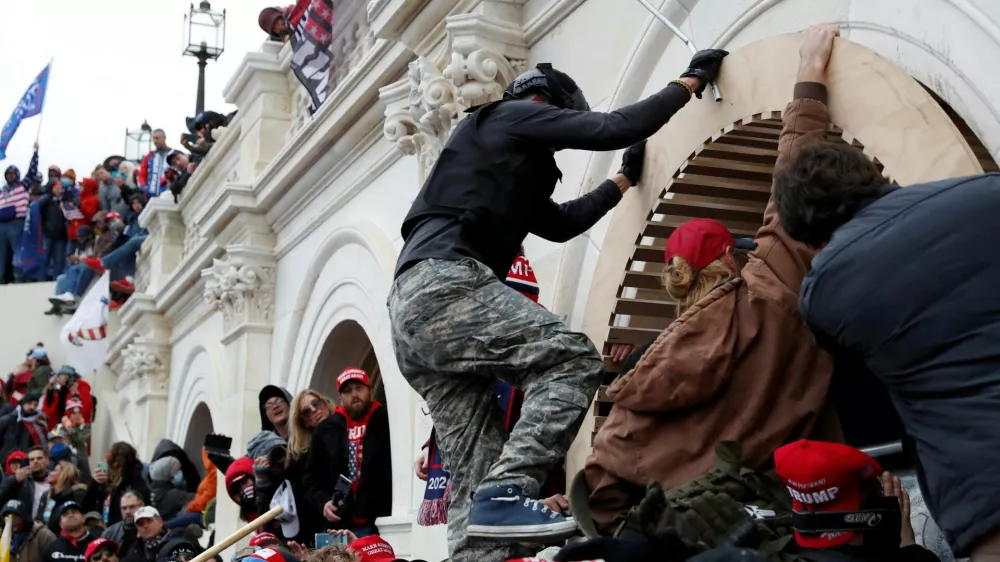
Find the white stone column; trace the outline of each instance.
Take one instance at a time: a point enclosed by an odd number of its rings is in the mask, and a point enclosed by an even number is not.
[[[205,284],[204,301],[223,315],[224,334],[222,339],[230,372],[226,378],[219,411],[213,411],[213,418],[219,421],[215,430],[233,439],[232,453],[235,458],[244,454],[247,439],[260,430],[258,395],[260,389],[270,381],[270,361],[275,283],[275,257],[271,251],[235,243],[227,247],[226,258],[214,260],[213,266],[201,271]],[[220,537],[236,531],[238,510],[234,503],[228,500],[223,480],[219,479],[216,526]]]
[[[156,294],[166,280],[177,268],[183,256],[186,232],[178,205],[171,198],[157,197],[150,200],[140,216],[140,225],[149,230],[149,238],[144,243],[137,260],[136,288],[138,293]]]

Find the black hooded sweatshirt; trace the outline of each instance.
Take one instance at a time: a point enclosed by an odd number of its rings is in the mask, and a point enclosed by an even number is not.
[[[268,431],[281,435],[267,417],[265,407],[265,403],[273,397],[279,397],[284,398],[289,405],[289,411],[291,410],[291,406],[293,399],[292,395],[284,388],[273,385],[267,385],[260,390],[259,397],[259,410],[261,422],[261,431]]]

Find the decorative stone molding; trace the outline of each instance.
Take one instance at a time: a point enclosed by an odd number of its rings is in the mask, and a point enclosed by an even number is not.
[[[385,138],[405,154],[418,156],[421,178],[432,168],[455,126],[464,118],[466,108],[501,99],[504,86],[525,69],[527,54],[520,25],[495,16],[476,13],[449,16],[446,24],[449,41],[449,58],[443,66],[423,56],[410,63],[405,80],[380,89],[380,98],[386,105],[386,121],[383,128]]]
[[[169,377],[169,364],[170,350],[169,345],[158,343],[154,340],[140,337],[128,345],[122,352],[122,366],[117,386],[119,390],[133,381],[140,381],[142,389],[141,395],[166,393]]]
[[[230,249],[228,260],[215,259],[212,267],[202,270],[202,278],[205,279],[204,299],[209,305],[223,314],[224,328],[227,334],[233,330],[245,325],[270,326],[272,321],[275,271],[272,256],[268,253],[251,251],[244,249]]]
[[[192,223],[187,225],[185,233],[182,256],[185,258],[201,245],[204,240],[199,228],[197,225]]]

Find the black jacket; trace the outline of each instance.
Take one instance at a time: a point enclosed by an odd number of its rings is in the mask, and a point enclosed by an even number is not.
[[[146,505],[151,504],[151,496],[149,487],[143,476],[143,467],[141,462],[136,462],[134,465],[125,469],[123,478],[118,486],[111,487],[110,482],[104,485],[94,482],[89,486],[86,502],[96,505],[99,510],[103,510],[106,500],[108,503],[108,519],[107,524],[111,525],[122,520],[120,506],[121,497],[126,490],[133,490],[141,494]]]
[[[0,419],[0,458],[6,460],[11,453],[15,451],[22,451],[26,453],[32,447],[36,445],[36,443],[25,423],[17,420],[17,409],[15,411]],[[44,415],[39,408],[40,415],[44,420]]]
[[[865,365],[886,387],[909,438],[913,440],[920,463],[918,474],[928,507],[958,557],[965,557],[976,540],[1000,528],[1000,481],[994,476],[1000,463],[1000,350],[1000,262],[994,255],[992,241],[1000,239],[1000,223],[994,215],[1000,207],[1000,173],[909,186],[904,189],[884,188],[884,195],[865,206],[835,232],[829,244],[813,259],[812,270],[803,281],[799,305],[802,315],[819,342],[836,357],[846,357]]]
[[[377,405],[369,420],[363,442],[363,457],[360,481],[354,496],[339,514],[341,521],[331,527],[350,527],[352,515],[364,519],[373,524],[376,518],[391,514],[392,494],[391,451],[388,416],[385,406]],[[308,500],[316,521],[325,522],[322,512],[323,505],[332,499],[335,486],[340,475],[349,476],[348,453],[349,442],[345,417],[337,413],[333,413],[315,428],[307,457],[305,480]],[[299,513],[304,510],[297,506]]]
[[[552,154],[555,149],[574,149],[604,151],[621,149],[647,138],[661,128],[691,98],[688,90],[674,83],[642,101],[609,113],[565,110],[549,104],[522,100],[497,101],[474,109],[455,129],[403,222],[402,234],[406,241],[399,260],[401,272],[420,259],[439,257],[451,260],[451,255],[428,255],[411,252],[407,247],[417,226],[430,217],[450,217],[460,222],[459,245],[462,253],[488,266],[501,280],[505,278],[524,238],[529,232],[551,241],[564,242],[586,231],[621,199],[621,191],[610,180],[580,198],[560,205],[550,199],[562,175]]]
[[[52,195],[48,194],[43,196],[38,200],[43,234],[46,238],[64,240],[68,239],[67,222],[60,206],[60,200],[55,198]]]
[[[33,519],[38,519],[45,505],[39,501],[40,505],[35,505],[35,482],[30,476],[25,482],[21,483],[17,482],[16,477],[12,475],[6,476],[0,482],[0,501],[4,506],[11,499],[17,499],[27,506],[31,506]]]
[[[184,488],[174,488],[171,482],[159,482],[150,480],[149,484],[151,496],[150,502],[161,514],[166,521],[181,512],[185,505],[193,499],[201,478],[196,467],[181,447],[168,439],[162,439],[157,446],[150,464],[166,457],[171,456],[179,460],[184,478]]]
[[[85,513],[94,510],[94,506],[86,504],[88,487],[84,485],[77,485],[65,490],[60,493],[53,496],[53,490],[51,489],[44,493],[40,501],[37,518],[47,525],[54,534],[59,535],[61,531],[59,514],[61,513],[61,507],[63,503],[70,501],[75,502],[81,506]],[[50,514],[48,518],[44,517],[46,513]],[[52,500],[52,506],[48,505],[50,500]]]
[[[165,535],[163,535],[154,549],[146,549],[144,540],[137,539],[123,556],[122,562],[155,562],[158,556],[162,556],[172,551],[185,550],[196,555],[201,553],[202,549],[195,538],[189,535],[185,529],[168,529]],[[189,559],[194,557],[189,555]]]
[[[317,519],[317,510],[309,508],[314,504],[309,499],[307,492],[303,484],[308,455],[291,461],[286,470],[279,474],[269,469],[262,471],[255,469],[255,497],[258,513],[265,513],[270,510],[270,503],[275,493],[282,483],[287,480],[291,486],[300,526],[298,535],[292,537],[284,536],[280,524],[272,523],[270,531],[282,538],[308,545],[313,545],[315,533],[323,533],[331,526],[321,517]],[[319,505],[321,515],[322,505]]]
[[[72,540],[58,533],[56,540],[52,543],[48,547],[43,558],[44,562],[84,562],[84,554],[88,545],[97,538],[88,531],[80,539]]]
[[[800,552],[799,557],[809,562],[940,562],[939,557],[929,550],[918,545],[911,545],[894,551],[895,556],[888,556],[866,552],[863,547],[850,546],[825,549],[805,549]]]

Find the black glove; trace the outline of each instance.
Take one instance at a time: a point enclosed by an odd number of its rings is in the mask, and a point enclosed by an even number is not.
[[[646,140],[642,140],[626,149],[623,156],[622,165],[618,173],[625,175],[629,180],[632,186],[635,186],[640,179],[643,169]]]
[[[728,55],[728,51],[720,49],[706,49],[697,52],[692,58],[688,68],[681,75],[681,77],[695,76],[701,79],[701,86],[694,92],[697,98],[701,99],[701,94],[709,83],[715,81],[721,66],[722,59]]]

